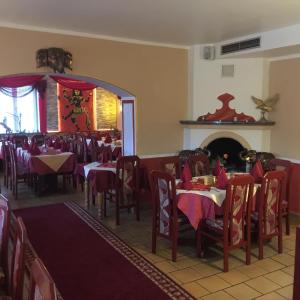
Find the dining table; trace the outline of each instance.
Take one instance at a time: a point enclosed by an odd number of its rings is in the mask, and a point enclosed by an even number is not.
[[[212,185],[204,185],[200,188],[186,189],[181,188],[180,180],[176,180],[176,184],[177,206],[184,214],[188,219],[192,227],[197,230],[199,225],[203,219],[214,219],[216,215],[223,215],[223,204],[226,197],[226,189],[221,189],[216,187]],[[252,211],[257,211],[258,201],[258,194],[260,190],[260,183],[255,183],[253,191],[252,206]],[[204,175],[199,177],[193,177],[192,182],[196,183],[197,181],[203,183]]]
[[[90,192],[92,189],[92,194],[97,194],[98,210],[98,215],[101,220],[103,217],[104,193],[109,191],[115,189],[116,185],[117,162],[113,161],[114,162],[108,162],[104,163],[98,162],[92,162],[87,164],[83,166],[84,177],[85,179],[84,183],[85,199],[85,205],[88,209],[90,206]]]
[[[57,175],[64,175],[63,185],[65,190],[65,175],[72,175],[74,170],[76,161],[76,157],[74,153],[70,152],[62,152],[58,150],[52,148],[40,147],[39,154],[34,155],[29,151],[20,147],[16,149],[18,163],[26,170],[35,183],[35,190],[39,195],[43,192],[52,190],[56,190],[57,184]]]

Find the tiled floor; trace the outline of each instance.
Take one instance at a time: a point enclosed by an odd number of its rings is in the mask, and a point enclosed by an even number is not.
[[[210,247],[204,259],[196,257],[194,242],[194,233],[191,231],[181,234],[179,242],[178,259],[177,263],[171,262],[170,242],[163,240],[158,240],[157,255],[151,254],[151,211],[149,203],[143,203],[142,208],[141,222],[137,223],[132,214],[125,213],[121,214],[121,226],[115,227],[113,205],[108,210],[109,215],[104,221],[112,230],[135,249],[186,289],[197,298],[205,300],[254,299],[269,300],[292,299],[294,263],[295,247],[295,226],[300,223],[300,217],[292,216],[292,228],[290,236],[284,236],[284,253],[279,255],[276,250],[277,239],[264,246],[264,259],[258,262],[257,256],[258,252],[256,245],[253,245],[252,254],[252,263],[248,266],[244,264],[245,255],[242,250],[235,250],[230,257],[230,271],[226,273],[222,272],[223,262],[221,248]],[[65,194],[58,192],[51,195],[37,198],[26,186],[20,184],[20,198],[17,202],[11,198],[11,193],[2,187],[2,193],[8,197],[13,208],[17,208],[57,203],[72,200],[84,205],[84,195],[80,192],[73,191],[71,187]],[[96,215],[96,210],[92,208],[91,212]]]

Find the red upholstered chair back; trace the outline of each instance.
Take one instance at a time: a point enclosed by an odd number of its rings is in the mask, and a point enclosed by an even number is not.
[[[161,166],[163,171],[166,172],[171,175],[175,178],[180,178],[181,172],[179,157],[177,156],[173,156],[175,157],[171,157],[166,160],[166,159],[162,161]]]
[[[292,170],[292,164],[290,161],[281,159],[273,159],[269,161],[269,170],[285,171],[286,173],[286,184],[284,188],[283,195],[283,200],[287,201],[289,203],[290,194],[289,196],[290,189],[290,185],[291,181],[290,179]]]
[[[112,150],[110,145],[106,146],[104,146],[100,151],[99,158],[98,158],[100,162],[105,163],[109,161],[112,161]]]
[[[246,232],[246,228],[250,231],[251,217],[251,206],[253,195],[254,178],[250,175],[242,175],[232,178],[229,182],[226,192],[226,196],[224,204],[224,214],[223,221],[224,239],[228,244],[230,246],[236,246],[245,244]],[[249,225],[246,227],[245,225]]]
[[[280,229],[277,223],[281,222],[281,213],[282,197],[284,192],[283,190],[285,185],[286,175],[285,171],[270,171],[265,174],[261,186],[261,190],[259,202],[258,217],[261,222],[262,228],[262,234],[266,236],[278,235]]]
[[[200,154],[191,155],[188,159],[190,167],[192,174],[192,176],[201,176],[205,175],[210,174],[210,170],[209,159],[205,154],[198,153]]]
[[[4,272],[4,274],[9,274],[8,263],[8,246],[9,232],[10,216],[10,212],[9,208],[8,201],[1,193],[0,195],[0,239],[1,259],[1,264],[3,268]]]
[[[22,145],[25,143],[23,142],[28,142],[28,137],[25,135],[14,135],[12,138],[12,142],[15,148],[22,147]]]
[[[177,223],[177,203],[176,194],[175,177],[168,173],[159,171],[152,171],[150,175],[151,186],[153,206],[153,222],[157,234],[166,238],[171,239]]]
[[[123,156],[117,160],[117,168],[116,172],[117,186],[117,190],[119,201],[120,206],[133,204],[136,200],[135,198],[139,191],[139,172],[140,160],[138,156]]]
[[[38,146],[43,146],[45,143],[45,136],[42,134],[35,134],[37,135],[33,135],[31,139],[31,142],[32,144],[36,144]]]
[[[31,269],[30,290],[29,295],[29,300],[56,300],[57,298],[56,294],[56,290],[54,282],[43,263],[39,258],[36,258],[32,264]]]
[[[27,239],[27,235],[25,226],[21,218],[17,218],[16,225],[16,229],[14,245],[13,250],[11,270],[11,286],[10,293],[13,300],[17,300],[22,299],[23,286],[24,274],[24,262],[25,242]]]

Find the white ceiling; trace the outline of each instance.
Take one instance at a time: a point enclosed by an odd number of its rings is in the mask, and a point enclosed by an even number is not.
[[[0,0],[0,26],[20,25],[46,28],[48,30],[60,30],[109,36],[117,38],[133,39],[143,41],[186,46],[205,43],[213,43],[228,39],[287,26],[300,23],[300,0]]]

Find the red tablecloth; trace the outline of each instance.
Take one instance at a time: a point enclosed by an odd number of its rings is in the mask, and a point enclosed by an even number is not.
[[[209,198],[205,196],[194,194],[188,193],[190,194],[184,194],[184,193],[178,195],[178,208],[186,215],[194,229],[197,230],[198,226],[200,222],[203,218],[209,218],[214,219],[215,217],[214,202]]]
[[[74,171],[75,163],[75,156],[73,153],[69,153],[43,154],[34,156],[27,152],[27,153],[20,151],[16,154],[18,154],[18,161],[24,164],[24,167],[28,168],[30,173],[32,173],[40,175],[53,174],[70,173]],[[51,161],[57,160],[57,155],[61,155],[60,156],[59,162],[55,164],[51,164]],[[45,160],[45,156],[47,156],[47,160]]]

